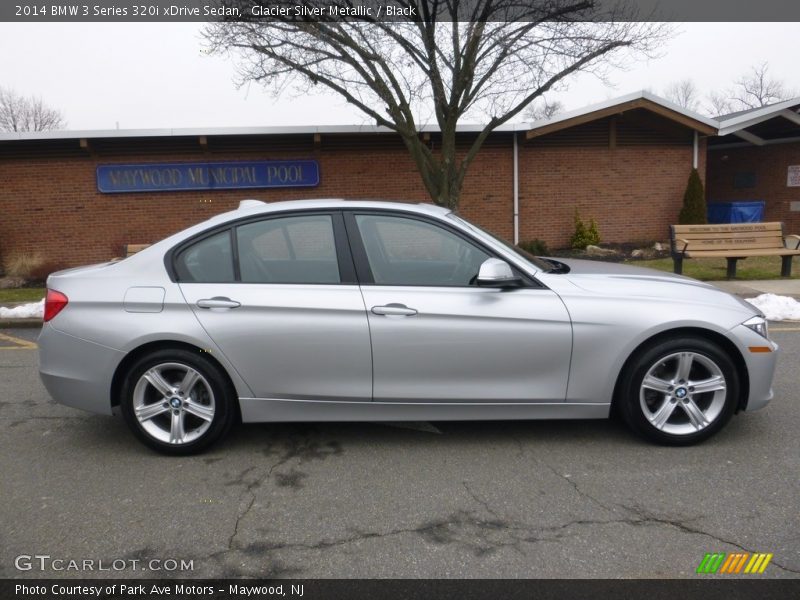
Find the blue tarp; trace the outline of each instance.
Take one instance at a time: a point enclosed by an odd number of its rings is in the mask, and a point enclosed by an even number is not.
[[[761,200],[756,200],[752,201],[718,202],[708,204],[707,211],[708,223],[712,224],[735,223],[755,223],[762,222],[764,213],[765,201]]]

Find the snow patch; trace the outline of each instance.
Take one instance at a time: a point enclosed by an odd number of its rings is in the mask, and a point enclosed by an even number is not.
[[[10,308],[0,306],[0,318],[43,318],[44,310],[44,298],[41,301],[33,303],[24,304]]]
[[[791,297],[785,296],[781,296],[770,293],[766,293],[753,298],[745,300],[760,310],[768,320],[776,321],[789,320],[800,320],[800,302]]]

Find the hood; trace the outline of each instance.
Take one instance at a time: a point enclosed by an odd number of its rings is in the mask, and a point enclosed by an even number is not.
[[[745,309],[749,314],[759,314],[757,309],[743,300],[710,284],[684,276],[651,269],[616,263],[575,259],[559,259],[554,259],[567,265],[570,269],[568,273],[559,274],[555,273],[546,274],[547,283],[553,282],[558,278],[562,278],[577,287],[588,292],[609,296],[634,297],[646,297],[708,304],[732,306]]]
[[[606,283],[613,281],[663,282],[676,283],[705,288],[714,288],[710,284],[687,277],[653,269],[633,266],[627,264],[588,260],[554,258],[571,268],[565,277],[576,282],[583,282],[590,286],[592,281],[602,281]]]

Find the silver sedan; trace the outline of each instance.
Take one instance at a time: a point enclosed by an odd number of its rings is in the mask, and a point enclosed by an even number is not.
[[[502,419],[605,418],[615,411],[638,433],[660,444],[683,445],[698,442],[719,431],[735,412],[761,409],[772,397],[771,385],[778,348],[768,337],[766,320],[752,306],[712,286],[684,277],[617,264],[532,257],[447,210],[433,205],[331,200],[272,203],[246,200],[238,208],[172,236],[124,260],[58,272],[49,277],[43,330],[39,338],[41,379],[54,399],[62,404],[102,414],[120,412],[138,438],[153,449],[172,454],[195,453],[221,438],[235,422],[474,420]]]

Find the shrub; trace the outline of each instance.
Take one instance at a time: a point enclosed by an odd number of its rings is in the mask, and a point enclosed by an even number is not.
[[[703,224],[707,223],[706,205],[704,189],[697,169],[692,169],[688,180],[686,189],[683,200],[683,205],[680,211],[678,219],[679,224]]]
[[[17,277],[27,279],[31,276],[31,272],[36,269],[41,267],[45,262],[39,253],[28,254],[30,253],[20,253],[14,254],[7,259],[5,266],[6,275],[10,277]]]
[[[545,256],[550,254],[548,247],[546,242],[535,237],[533,240],[523,241],[518,244],[518,247],[536,256]]]
[[[588,226],[582,221],[576,208],[574,220],[575,224],[575,231],[571,239],[571,248],[584,250],[589,245],[597,245],[601,240],[597,224],[594,218],[591,218]]]

